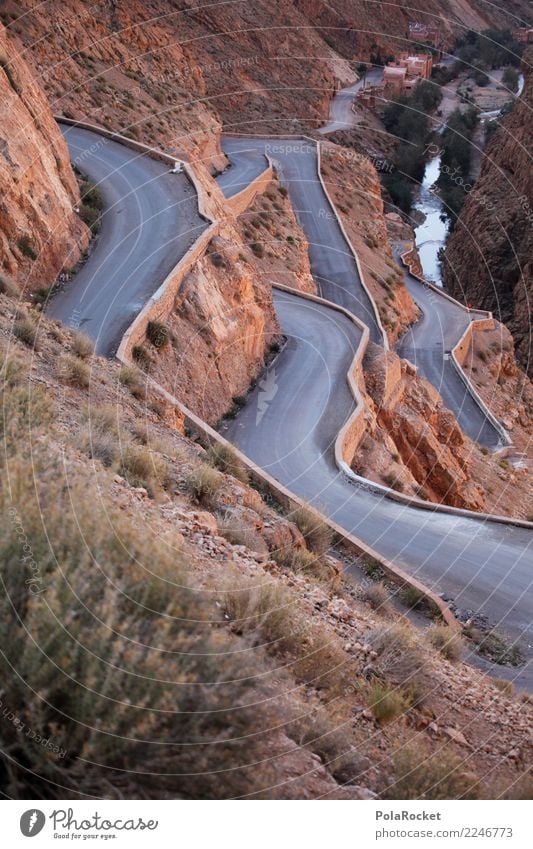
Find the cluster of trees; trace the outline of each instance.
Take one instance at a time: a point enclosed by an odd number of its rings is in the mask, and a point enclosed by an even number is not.
[[[472,108],[462,112],[458,109],[454,110],[450,116],[446,127],[442,135],[441,146],[442,150],[441,161],[441,170],[438,182],[439,191],[452,227],[457,219],[471,186],[469,182],[471,166],[472,138],[479,119],[476,110]]]
[[[467,32],[457,40],[454,52],[460,67],[475,68],[481,72],[507,65],[519,67],[523,48],[521,44],[515,41],[512,34],[509,30],[493,30],[489,29],[478,33],[471,30]]]
[[[425,153],[431,132],[429,116],[439,105],[442,99],[442,93],[439,86],[432,82],[421,81],[410,96],[399,96],[386,107],[383,119],[386,130],[400,140],[394,159],[395,170],[384,176],[384,184],[395,205],[408,214],[412,205],[414,189],[423,177],[426,157]]]

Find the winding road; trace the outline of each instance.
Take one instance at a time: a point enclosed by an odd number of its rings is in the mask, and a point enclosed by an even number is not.
[[[512,640],[519,642],[530,660],[533,654],[533,625],[531,621],[532,531],[506,523],[489,523],[474,515],[467,517],[422,510],[384,498],[344,477],[334,463],[334,443],[339,430],[355,407],[345,377],[359,341],[359,329],[336,309],[275,291],[275,306],[288,343],[272,366],[266,396],[261,382],[250,394],[249,402],[227,429],[227,434],[248,456],[295,493],[308,500],[349,531],[434,589],[452,596],[460,607],[478,610]],[[98,343],[99,351],[112,355],[122,330],[142,303],[161,283],[170,266],[177,262],[205,225],[191,202],[191,187],[182,175],[169,175],[161,165],[88,131],[65,131],[73,158],[77,158],[85,172],[102,187],[105,210],[101,234],[81,271],[52,304],[49,313],[68,320],[73,311],[84,316],[83,327]],[[239,181],[256,168],[266,152],[276,160],[309,243],[312,269],[322,293],[366,320],[377,342],[381,335],[373,311],[335,217],[321,214],[327,200],[316,174],[314,146],[301,142],[305,149],[289,150],[295,142],[227,140],[224,145],[236,167],[219,181],[229,194],[239,190]]]
[[[375,67],[367,71],[366,80],[362,78],[350,86],[339,90],[332,99],[330,105],[330,114],[328,122],[317,131],[324,135],[338,131],[348,129],[357,125],[358,119],[352,109],[352,105],[357,92],[364,86],[377,85],[382,81],[383,73],[383,67]]]
[[[72,162],[98,186],[102,194],[103,208],[101,232],[87,261],[81,266],[73,282],[68,284],[50,300],[47,313],[68,325],[79,327],[95,340],[97,354],[113,356],[126,329],[175,264],[176,257],[185,254],[208,224],[199,216],[196,192],[185,174],[171,174],[165,165],[115,142],[82,128],[60,125],[69,149]]]
[[[452,596],[459,607],[472,609],[484,614],[511,638],[520,640],[526,651],[533,640],[533,625],[531,621],[532,554],[533,533],[527,529],[485,522],[481,519],[430,512],[388,500],[347,479],[336,466],[333,448],[338,431],[355,408],[346,377],[360,337],[351,321],[335,310],[277,290],[274,295],[275,308],[289,343],[267,373],[268,399],[260,382],[249,395],[247,405],[225,427],[223,434],[249,457],[290,490],[311,503],[350,532],[418,578],[435,591]]]
[[[288,190],[295,215],[308,240],[308,251],[312,274],[321,296],[342,306],[358,317],[369,327],[371,340],[383,345],[383,335],[377,321],[374,307],[362,283],[357,266],[337,219],[318,176],[316,146],[311,140],[287,139],[261,139],[256,137],[247,139],[224,137],[221,145],[232,166],[219,179],[219,183],[227,198],[236,193],[265,168],[267,155],[273,162],[281,180]]]
[[[396,350],[400,356],[409,360],[417,366],[419,374],[431,383],[439,391],[446,407],[453,411],[463,431],[473,440],[493,450],[502,447],[501,437],[494,425],[474,399],[454,367],[450,353],[472,320],[468,313],[459,303],[454,303],[422,283],[405,271],[404,277],[407,288],[422,312],[418,321],[409,328],[399,341]]]

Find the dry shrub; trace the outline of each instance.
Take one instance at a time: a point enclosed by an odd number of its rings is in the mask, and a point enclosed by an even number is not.
[[[372,635],[371,642],[374,649],[378,654],[378,664],[387,681],[393,683],[396,687],[400,687],[405,698],[412,706],[421,706],[426,700],[433,690],[435,685],[427,663],[427,659],[414,629],[400,623],[396,623],[380,629]]]
[[[206,460],[221,471],[231,475],[243,483],[247,484],[249,479],[247,470],[244,464],[240,459],[234,449],[230,445],[222,443],[215,443],[209,447],[206,453]]]
[[[461,659],[464,649],[464,642],[460,633],[445,625],[441,625],[435,624],[430,627],[427,633],[427,637],[430,644],[442,654],[447,659],[451,661],[457,661]]]
[[[318,689],[326,689],[332,693],[340,693],[347,686],[353,683],[353,670],[337,636],[327,631],[322,625],[309,622],[307,618],[300,614],[295,596],[283,587],[273,583],[256,586],[250,582],[245,584],[241,579],[237,590],[230,588],[225,592],[223,606],[226,615],[233,623],[238,633],[254,634],[256,643],[260,643],[269,653],[282,656],[289,661],[290,670],[297,680],[312,684]]]
[[[286,728],[288,735],[299,745],[318,755],[326,769],[338,782],[343,784],[353,782],[361,777],[366,769],[366,759],[359,754],[354,745],[355,741],[350,722],[340,720],[337,725],[323,707],[313,710],[312,715],[306,715],[289,722]]]
[[[55,416],[54,404],[47,389],[41,385],[32,383],[28,378],[29,368],[29,355],[25,352],[22,357],[19,353],[7,355],[3,350],[0,354],[0,439],[3,444],[3,453],[10,450],[11,446],[21,444],[28,448],[38,436],[39,429],[50,424]],[[2,478],[0,470],[0,483]]]
[[[189,475],[186,479],[186,487],[190,494],[199,502],[208,505],[214,504],[218,492],[222,484],[223,480],[221,473],[204,463],[200,463]]]
[[[256,528],[243,524],[243,521],[236,516],[228,515],[217,516],[218,532],[233,545],[241,545],[245,546],[252,551],[265,554],[269,551],[263,538]]]
[[[71,354],[64,354],[59,358],[58,365],[58,375],[61,380],[68,384],[77,388],[84,389],[88,388],[90,383],[90,367],[80,358]]]
[[[368,705],[374,717],[379,724],[384,725],[396,719],[404,714],[407,709],[408,704],[402,692],[384,683],[377,682],[369,686],[367,695]]]
[[[16,299],[20,298],[21,292],[20,288],[13,278],[6,274],[0,272],[0,294],[3,294],[11,298]]]
[[[92,431],[88,429],[83,431],[80,437],[80,447],[90,458],[100,460],[104,466],[110,468],[116,463],[119,455],[119,451],[116,438],[113,434],[108,432],[101,433]]]
[[[168,474],[168,468],[166,462],[159,456],[149,451],[146,447],[133,444],[125,447],[121,456],[120,472],[132,486],[141,486],[146,488],[151,494],[157,485],[165,485]]]
[[[11,499],[4,488],[0,494],[0,571],[4,587],[0,600],[0,673],[10,692],[2,704],[14,710],[21,725],[3,721],[0,730],[2,785],[9,798],[78,798],[83,795],[111,798],[231,798],[275,784],[274,768],[267,759],[277,732],[268,729],[283,725],[283,716],[261,706],[268,702],[262,668],[244,644],[224,627],[212,628],[213,610],[205,607],[200,594],[185,589],[191,581],[169,536],[163,540],[107,502],[88,477],[69,472],[69,486],[65,486],[61,462],[48,461],[44,449],[31,461],[10,457]],[[63,758],[21,733],[20,727],[49,740],[66,753]],[[32,560],[21,567],[20,527],[32,548]],[[34,480],[37,462],[41,474]]]
[[[37,328],[35,323],[31,317],[26,315],[22,315],[13,323],[13,332],[14,336],[26,345],[31,348],[35,347],[37,336]]]
[[[495,678],[492,683],[495,687],[507,696],[511,697],[515,695],[515,690],[514,686],[512,682],[505,679]]]
[[[389,608],[389,592],[386,586],[382,582],[369,584],[362,589],[362,597],[374,610],[382,612],[387,612]]]
[[[423,748],[412,748],[399,750],[394,757],[394,766],[395,780],[388,788],[384,796],[389,799],[406,800],[427,799],[436,800],[479,799],[479,780],[471,774],[466,773],[462,762],[448,751],[441,750],[432,754],[427,754]]]
[[[94,353],[94,343],[87,335],[78,330],[72,333],[71,338],[71,351],[78,357],[83,360],[89,359]]]
[[[325,554],[332,544],[332,533],[331,529],[321,517],[313,511],[305,507],[299,507],[288,516],[297,526],[303,535],[309,548],[314,552],[319,555]]]
[[[142,373],[136,368],[127,366],[123,366],[119,371],[118,378],[119,382],[127,388],[136,399],[140,400],[144,400],[146,396],[145,386],[142,377]]]

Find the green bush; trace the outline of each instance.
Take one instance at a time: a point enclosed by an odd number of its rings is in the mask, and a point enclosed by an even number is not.
[[[24,256],[33,260],[37,259],[37,254],[33,247],[29,235],[25,235],[19,239],[17,243],[19,249]]]
[[[396,719],[404,714],[408,706],[404,695],[398,690],[383,683],[376,683],[369,686],[367,698],[368,700],[368,705],[374,717],[379,724],[384,725]]]

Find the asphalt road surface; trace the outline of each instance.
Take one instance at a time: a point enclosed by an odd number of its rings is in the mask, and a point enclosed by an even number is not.
[[[290,489],[317,506],[338,523],[435,589],[452,595],[458,605],[483,613],[510,638],[519,640],[530,659],[533,630],[531,620],[532,532],[511,525],[487,523],[477,518],[451,516],[418,509],[383,498],[341,476],[334,462],[333,446],[339,429],[354,407],[345,377],[360,335],[352,323],[336,311],[294,296],[275,292],[275,306],[289,343],[251,394],[247,405],[230,425],[227,435],[249,456]],[[102,188],[106,210],[101,233],[82,270],[53,304],[52,314],[72,323],[72,315],[82,315],[81,325],[98,341],[100,351],[111,356],[123,329],[205,225],[198,217],[190,186],[183,176],[168,175],[162,166],[87,131],[66,132],[73,158],[79,158],[81,168]],[[330,238],[337,239],[338,227],[327,225],[311,245],[315,259],[323,251],[331,263],[331,275],[318,278],[327,297],[333,292],[351,310],[358,302],[358,281],[345,265],[346,249],[330,249]],[[324,195],[314,193],[317,185],[315,163],[308,155],[287,156],[280,152],[278,160],[292,197],[296,186],[304,186],[295,208],[303,221],[318,225],[316,197],[324,204]],[[335,276],[335,255],[342,267],[341,279]]]
[[[223,434],[278,481],[331,517],[334,521],[421,580],[438,593],[443,592],[453,597],[459,607],[482,613],[512,640],[518,640],[530,658],[533,654],[529,646],[533,644],[532,604],[533,558],[533,533],[529,530],[468,517],[440,514],[397,503],[374,493],[342,476],[335,464],[334,445],[339,429],[355,407],[345,378],[359,339],[352,322],[332,309],[277,290],[274,295],[276,312],[289,343],[249,395],[247,405],[224,427]]]
[[[102,227],[89,259],[78,272],[49,303],[47,313],[68,325],[79,327],[95,341],[97,353],[107,356],[115,355],[122,335],[148,299],[157,289],[167,274],[207,225],[198,213],[196,192],[185,174],[170,174],[167,166],[87,130],[63,125],[62,130],[68,145],[72,162],[100,188],[103,201]]]
[[[502,447],[500,435],[490,420],[468,391],[452,363],[450,352],[467,328],[471,319],[466,311],[417,280],[404,270],[405,283],[410,293],[423,312],[421,318],[411,326],[399,341],[396,349],[399,355],[409,360],[417,366],[419,373],[433,385],[441,395],[446,407],[453,411],[462,429],[471,439],[493,450]]]
[[[318,133],[325,134],[332,133],[341,130],[349,129],[357,125],[358,121],[352,109],[352,104],[357,93],[364,86],[375,85],[382,81],[383,73],[383,67],[369,69],[366,75],[366,81],[362,78],[350,86],[338,91],[332,100],[330,106],[330,114],[328,122],[322,127],[318,129]]]
[[[247,178],[264,170],[266,153],[273,160],[282,182],[287,188],[297,220],[304,231],[309,244],[309,256],[312,273],[320,295],[345,307],[369,326],[371,339],[380,344],[384,341],[376,319],[374,309],[361,281],[355,260],[347,244],[336,217],[317,175],[317,157],[315,145],[305,140],[264,139],[254,138],[247,139],[223,137],[222,147],[231,162],[231,167],[218,181],[228,197],[241,189]]]

